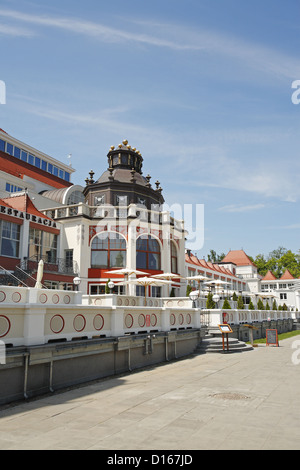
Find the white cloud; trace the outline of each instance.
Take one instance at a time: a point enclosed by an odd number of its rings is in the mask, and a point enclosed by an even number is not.
[[[15,26],[8,25],[4,24],[0,24],[0,35],[10,36],[15,37],[30,37],[35,36],[35,33],[29,30]]]
[[[258,44],[249,43],[237,37],[231,37],[227,34],[218,33],[200,28],[196,30],[185,26],[173,24],[157,24],[151,21],[135,22],[137,26],[140,22],[141,32],[133,32],[120,27],[111,27],[98,23],[81,19],[64,17],[57,17],[45,15],[37,15],[24,13],[14,10],[0,9],[0,16],[14,20],[42,26],[52,27],[98,39],[112,43],[121,43],[128,42],[166,48],[181,51],[207,51],[215,55],[236,60],[244,67],[271,75],[273,80],[277,78],[294,79],[300,75],[300,69],[299,60]],[[144,33],[148,29],[148,34]]]
[[[265,204],[262,204],[258,203],[260,204],[246,205],[235,205],[237,204],[228,205],[221,207],[217,210],[224,212],[245,212],[259,210],[265,208]]]

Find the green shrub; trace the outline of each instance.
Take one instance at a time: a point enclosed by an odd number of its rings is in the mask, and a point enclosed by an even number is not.
[[[237,309],[241,310],[244,309],[244,305],[243,301],[242,296],[239,296],[237,302]]]
[[[212,293],[208,293],[206,305],[207,310],[208,309],[215,309],[215,302],[213,300],[213,295]]]
[[[229,302],[227,298],[224,300],[223,307],[221,308],[226,309],[231,309],[230,303]]]

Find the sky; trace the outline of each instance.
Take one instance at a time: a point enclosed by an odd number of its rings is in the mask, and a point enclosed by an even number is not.
[[[70,161],[76,170],[71,181],[84,186],[90,169],[94,171],[96,180],[107,168],[107,153],[112,145],[116,146],[126,139],[143,154],[143,175],[151,174],[152,185],[159,179],[166,203],[171,208],[182,208],[175,215],[186,220],[189,232],[187,246],[201,258],[213,250],[219,253],[242,249],[249,255],[266,254],[281,246],[296,252],[300,249],[299,235],[300,175],[299,144],[300,106],[294,98],[293,82],[300,79],[300,4],[298,0],[253,0],[249,3],[238,0],[90,0],[54,0],[50,2],[14,0],[2,0],[0,7],[0,37],[1,55],[0,78],[6,85],[6,104],[0,104],[0,127],[13,136],[65,163]]]

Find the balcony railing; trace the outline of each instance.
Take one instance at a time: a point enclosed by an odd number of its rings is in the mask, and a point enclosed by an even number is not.
[[[22,261],[20,265],[21,269],[28,272],[36,272],[38,268],[38,264],[40,260],[44,260],[44,272],[50,272],[64,274],[74,275],[78,274],[78,265],[76,261],[70,261],[63,258],[58,258],[46,255],[42,256],[35,255]]]
[[[156,225],[160,225],[169,224],[179,231],[184,231],[184,220],[178,220],[170,216],[170,212],[166,211],[160,211],[150,210],[145,207],[134,204],[127,206],[99,205],[101,206],[89,206],[83,203],[80,203],[75,205],[57,207],[42,210],[41,212],[53,219],[67,218],[77,216],[85,216],[102,220],[105,219],[111,220],[112,219],[137,219],[143,222],[147,222]]]

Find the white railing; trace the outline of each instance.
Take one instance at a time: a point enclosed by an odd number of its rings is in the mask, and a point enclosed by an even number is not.
[[[169,223],[173,224],[175,229],[179,231],[184,230],[184,221],[175,219],[170,216],[170,212],[165,210],[159,211],[148,209],[144,206],[139,206],[135,204],[131,204],[128,206],[118,206],[108,205],[90,206],[84,203],[80,203],[67,206],[54,207],[50,209],[42,209],[41,212],[48,217],[56,219],[84,215],[94,218],[105,219],[120,219],[135,218],[141,221],[148,222],[156,225],[161,224]]]
[[[198,329],[202,326],[216,326],[224,321],[234,325],[258,322],[284,320],[300,321],[300,312],[277,311],[239,310],[209,310],[202,308],[192,308],[192,301],[188,298],[147,298],[145,306],[143,297],[113,295],[83,296],[81,292],[64,291],[47,289],[21,288],[10,286],[0,286],[0,340],[6,344],[17,346],[39,345],[62,340],[69,341],[80,338],[119,337],[134,334],[161,332],[184,329]]]

